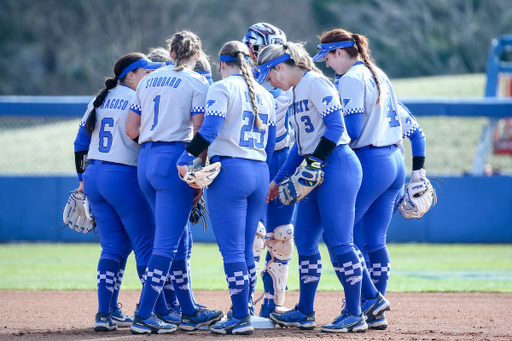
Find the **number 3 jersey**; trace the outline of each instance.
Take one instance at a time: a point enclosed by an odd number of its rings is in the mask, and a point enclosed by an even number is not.
[[[88,155],[89,159],[101,160],[133,166],[137,166],[137,161],[140,145],[133,141],[125,132],[126,121],[131,101],[136,91],[124,85],[118,85],[114,89],[110,90],[103,103],[100,107],[96,109],[96,115],[97,121],[93,132],[91,138]],[[87,119],[93,108],[94,98],[89,104],[86,112],[80,124],[84,126]]]
[[[174,71],[174,64],[157,70],[142,79],[138,86],[130,109],[141,116],[141,127],[139,143],[151,141],[178,142],[190,142],[193,136],[193,127],[192,116],[196,114],[204,114],[205,97],[209,87],[208,81],[201,75],[187,68],[181,71]]]
[[[342,76],[339,82],[339,91],[343,106],[344,116],[355,114],[362,114],[362,125],[360,137],[356,140],[352,140],[350,143],[351,148],[355,149],[371,145],[379,147],[391,145],[400,143],[402,133],[397,101],[394,92],[387,76],[379,69],[375,67],[376,72],[380,80],[381,88],[380,105],[377,105],[378,92],[376,83],[373,76],[368,68],[362,62],[358,62],[351,67],[349,71]]]
[[[294,90],[293,102],[289,110],[290,120],[294,129],[299,155],[305,155],[310,154],[314,151],[326,129],[324,118],[331,114],[341,115],[341,105],[339,100],[339,96],[332,84],[328,79],[315,72],[306,72]],[[348,144],[350,140],[345,128],[338,142],[334,141],[337,145],[344,144]]]
[[[257,127],[253,108],[248,87],[242,75],[233,75],[211,85],[207,95],[205,116],[215,115],[225,119],[217,136],[208,149],[208,157],[225,156],[263,161],[267,158],[265,150],[268,138],[269,126],[275,126],[276,117],[274,99],[271,94],[260,85],[254,82],[255,94],[258,105],[258,113],[263,125],[261,129]]]

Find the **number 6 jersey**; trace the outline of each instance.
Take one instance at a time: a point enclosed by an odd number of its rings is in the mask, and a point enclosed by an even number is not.
[[[255,93],[258,105],[259,116],[263,124],[262,128],[257,127],[248,87],[242,75],[233,75],[211,85],[207,95],[205,116],[217,116],[225,119],[217,136],[208,149],[208,157],[225,156],[262,161],[266,160],[267,156],[265,150],[268,138],[269,126],[275,126],[276,117],[274,105],[274,99],[271,94],[260,85],[254,82]]]
[[[375,67],[381,86],[380,106],[376,104],[378,94],[377,85],[369,69],[361,62],[357,62],[340,79],[338,89],[343,103],[344,116],[355,114],[362,114],[362,121],[361,134],[359,138],[350,142],[351,148],[356,149],[371,145],[378,147],[386,146],[400,143],[402,133],[397,101],[393,90],[388,78],[379,68]]]

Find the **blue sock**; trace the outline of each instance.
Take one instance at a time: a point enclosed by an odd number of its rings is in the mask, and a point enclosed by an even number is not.
[[[112,298],[110,307],[111,311],[114,311],[118,309],[118,298],[121,284],[123,279],[124,273],[125,270],[128,257],[122,257],[120,261],[119,266],[119,270],[117,274],[117,277],[116,284]]]
[[[178,260],[174,259],[172,263],[169,275],[174,287],[176,296],[177,296],[182,312],[190,316],[196,315],[197,309],[192,298],[191,293],[188,273],[187,268],[187,259]]]
[[[336,256],[339,264],[339,276],[344,289],[346,308],[352,315],[361,316],[361,300],[362,272],[360,260],[356,251],[350,251],[350,252]]]
[[[170,268],[171,259],[160,255],[153,254],[150,259],[146,272],[140,302],[140,306],[138,316],[146,320],[154,311],[163,312],[168,311],[165,301],[164,295],[159,295],[162,291],[164,283]],[[162,306],[162,298],[163,300],[163,305],[165,305],[165,310]]]
[[[110,307],[112,299],[113,294],[115,290],[117,275],[119,268],[119,262],[116,260],[105,258],[100,258],[98,263],[97,272],[97,281],[98,307],[98,312],[104,313],[109,316],[110,312]]]
[[[320,278],[321,277],[322,265],[320,253],[312,255],[299,255],[299,265],[300,287],[299,309],[303,314],[308,314],[314,311],[314,302],[317,289]]]
[[[175,306],[179,305],[174,288],[174,287],[172,283],[170,275],[168,275],[164,284],[163,291],[165,299],[169,307],[170,306]]]
[[[249,293],[248,298],[250,302],[254,303],[254,300],[251,300],[255,292],[257,280],[257,271],[256,266],[254,263],[252,266],[248,266],[249,278]]]
[[[196,307],[198,305],[196,300],[195,299],[192,288],[191,280],[190,261],[190,252],[187,259],[187,270],[189,278],[190,292],[192,299],[193,302]]]
[[[356,247],[356,252],[359,258],[361,265],[362,275],[361,298],[362,300],[374,298],[377,296],[378,292],[373,283],[369,273],[367,267],[363,253]]]
[[[385,295],[390,274],[390,268],[391,266],[389,253],[387,247],[369,253],[370,265],[370,277],[376,288],[383,295]]]
[[[234,312],[235,317],[239,319],[249,314],[248,307],[249,278],[246,262],[236,262],[232,263],[224,264],[224,268]]]

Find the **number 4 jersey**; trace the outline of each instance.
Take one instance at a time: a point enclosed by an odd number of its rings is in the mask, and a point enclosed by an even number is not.
[[[119,85],[112,89],[109,93],[100,107],[96,109],[96,125],[92,134],[88,155],[89,159],[101,160],[133,166],[137,166],[137,160],[140,146],[129,137],[125,132],[126,121],[130,104],[135,93],[135,91],[128,87],[123,85]],[[80,125],[84,126],[87,119],[93,108],[94,99],[90,102]]]
[[[400,143],[402,133],[397,101],[394,92],[387,76],[379,69],[375,67],[381,86],[380,106],[376,104],[378,94],[377,85],[369,69],[361,62],[357,62],[340,79],[338,88],[342,102],[344,112],[344,116],[355,114],[362,114],[362,128],[360,137],[356,140],[352,140],[350,144],[351,148],[355,149],[371,145],[379,147]]]
[[[263,125],[260,129],[256,124],[255,117],[248,87],[242,75],[233,75],[213,84],[209,89],[206,102],[205,116],[214,115],[225,119],[216,138],[208,148],[208,156],[227,156],[262,161],[266,160],[265,148],[267,143],[269,126],[275,126],[276,117],[274,99],[271,94],[260,85],[253,81],[258,107],[258,113]]]

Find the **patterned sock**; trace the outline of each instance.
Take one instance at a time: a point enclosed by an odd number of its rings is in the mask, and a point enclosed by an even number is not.
[[[361,299],[362,273],[361,264],[358,255],[355,251],[353,251],[336,256],[338,261],[340,275],[337,277],[341,278],[341,283],[343,286],[345,294],[346,308],[350,313],[357,316],[361,316]]]
[[[236,318],[240,319],[249,314],[248,307],[249,278],[246,262],[236,262],[234,263],[224,264],[224,268],[234,312]]]
[[[342,280],[341,275],[338,262],[337,262],[336,258],[331,258],[331,262],[333,267],[333,269],[337,277],[341,284]]]
[[[142,290],[138,316],[144,319],[148,318],[154,311],[165,312],[163,308],[161,300],[163,299],[164,304],[168,314],[168,311],[164,296],[159,294],[162,292],[164,283],[170,268],[171,259],[160,255],[153,254],[150,259],[144,278],[144,286]],[[157,311],[157,300],[160,300]]]
[[[257,269],[255,264],[251,265],[253,266],[248,266],[249,278],[249,290],[248,297],[250,303],[251,301],[251,299],[255,292],[257,280]],[[253,301],[252,299],[252,303],[254,303]]]
[[[385,247],[376,251],[369,253],[370,265],[370,277],[376,288],[383,295],[385,295],[390,274],[390,270],[391,266],[389,253],[387,247]]]
[[[110,306],[111,312],[117,310],[118,308],[118,299],[120,288],[123,278],[126,265],[128,257],[122,257],[120,261],[119,266],[119,270],[117,274],[117,278],[115,287]]]
[[[299,265],[300,287],[299,309],[303,314],[308,314],[314,311],[314,302],[317,289],[320,278],[321,277],[322,265],[320,253],[312,255],[299,255]]]
[[[192,316],[196,314],[197,308],[194,303],[191,294],[190,286],[187,268],[187,262],[186,258],[181,260],[173,260],[169,274],[171,280],[175,289],[175,293],[178,299],[180,307],[185,314]]]
[[[113,294],[115,290],[117,275],[119,268],[120,263],[116,260],[104,258],[100,258],[98,263],[97,272],[97,284],[98,304],[98,312],[104,313],[109,316],[110,312],[110,307],[112,299]]]
[[[374,284],[373,284],[369,273],[367,267],[363,253],[356,247],[356,252],[359,258],[361,265],[362,275],[361,298],[362,300],[374,298],[377,296],[378,292]]]
[[[164,284],[163,291],[165,299],[168,305],[172,306],[176,306],[179,305],[178,302],[172,281],[170,275],[169,273]]]

